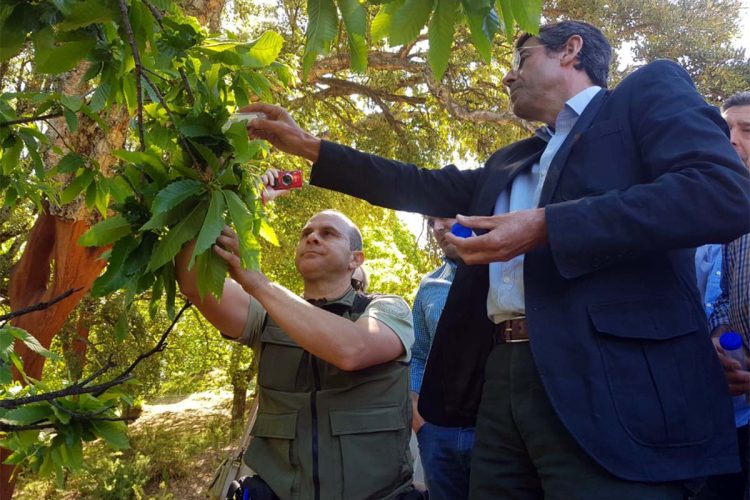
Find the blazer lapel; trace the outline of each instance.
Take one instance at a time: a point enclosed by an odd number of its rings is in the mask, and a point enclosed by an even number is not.
[[[480,197],[478,201],[475,214],[478,215],[492,215],[498,196],[519,173],[530,166],[540,158],[546,144],[542,139],[538,139],[538,144],[535,143],[531,146],[536,148],[528,154],[523,155],[524,157],[499,168],[491,170],[489,174],[484,181],[484,189],[482,189]]]
[[[539,207],[544,207],[550,202],[573,145],[577,142],[583,132],[588,129],[596,116],[607,93],[607,89],[601,89],[592,99],[582,114],[578,119],[553,159],[547,174],[540,196]]]

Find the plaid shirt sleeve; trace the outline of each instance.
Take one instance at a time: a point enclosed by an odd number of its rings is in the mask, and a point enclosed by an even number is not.
[[[729,275],[729,260],[730,258],[727,245],[724,245],[722,249],[722,265],[721,288],[721,292],[714,304],[714,308],[709,319],[709,324],[711,331],[722,325],[729,325],[730,321],[729,314],[729,283],[728,279]]]

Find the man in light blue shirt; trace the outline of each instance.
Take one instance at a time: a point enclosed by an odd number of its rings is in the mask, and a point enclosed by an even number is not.
[[[452,218],[426,217],[428,227],[444,255],[444,264],[423,278],[416,296],[413,307],[413,317],[415,338],[410,366],[410,386],[413,404],[412,427],[417,436],[420,456],[425,475],[425,479],[431,500],[461,500],[468,498],[471,451],[474,443],[474,427],[450,427],[435,425],[425,421],[418,411],[418,399],[425,367],[430,349],[449,290],[454,278],[459,258],[455,246],[447,243],[444,238],[456,221]]]

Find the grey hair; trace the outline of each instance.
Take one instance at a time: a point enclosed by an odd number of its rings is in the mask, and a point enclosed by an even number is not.
[[[565,44],[571,36],[578,35],[583,39],[583,45],[577,57],[579,61],[574,67],[579,70],[583,69],[593,84],[606,88],[608,79],[609,67],[612,55],[612,49],[608,40],[599,29],[587,23],[579,21],[560,21],[562,22],[548,24],[540,27],[538,36],[527,33],[522,34],[515,44],[516,49],[520,48],[528,39],[534,36],[545,46],[547,53],[558,52],[562,50]]]
[[[725,111],[732,107],[739,106],[750,106],[750,91],[742,91],[744,92],[739,92],[731,96],[722,104],[721,109],[723,111]]]

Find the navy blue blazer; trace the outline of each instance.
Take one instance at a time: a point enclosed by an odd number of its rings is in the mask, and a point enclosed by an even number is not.
[[[549,244],[526,254],[524,268],[525,302],[532,353],[549,398],[566,428],[587,453],[616,476],[635,481],[671,481],[739,470],[732,408],[725,380],[713,348],[695,282],[693,248],[706,243],[725,243],[750,230],[750,184],[747,172],[727,138],[727,128],[717,109],[705,103],[685,71],[673,62],[656,61],[632,73],[612,91],[601,91],[586,108],[552,163],[541,194],[540,206],[545,207]],[[382,206],[444,217],[491,214],[497,197],[517,173],[537,160],[546,144],[532,137],[496,151],[481,169],[462,171],[453,166],[432,171],[370,155],[324,141],[310,180],[314,184],[353,195]],[[472,425],[476,414],[486,358],[492,347],[492,325],[486,316],[488,265],[459,266],[433,343],[420,396],[420,410],[428,421],[444,425]]]

